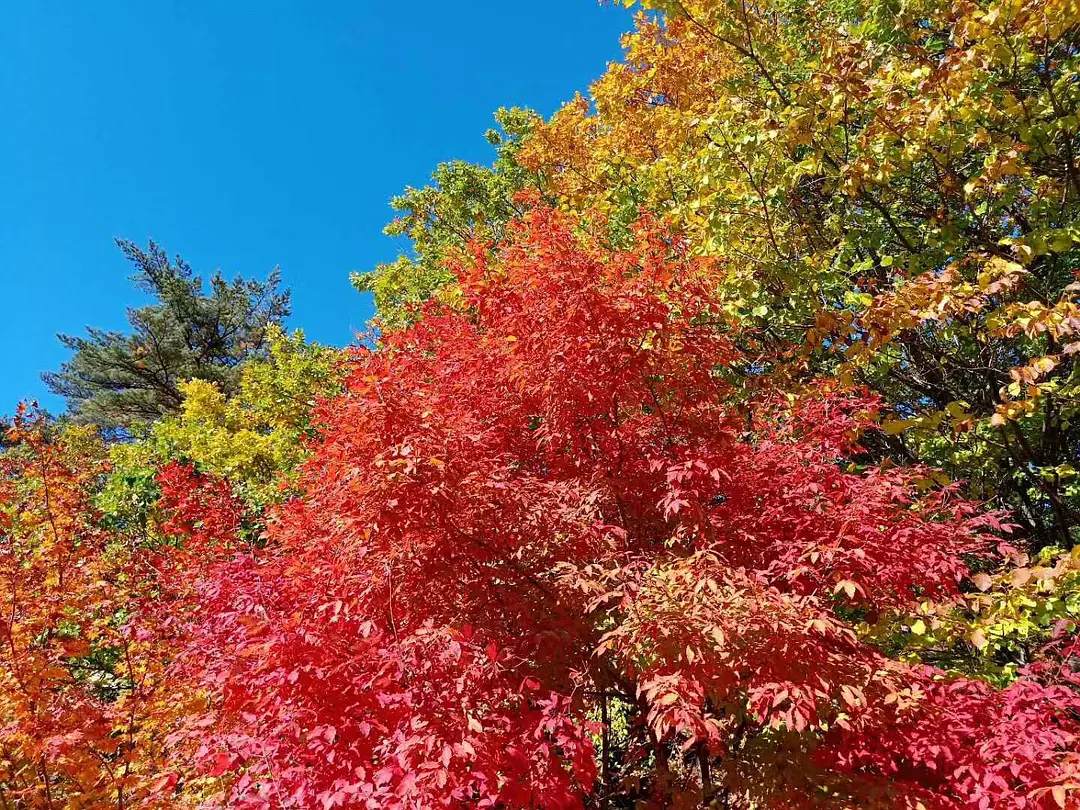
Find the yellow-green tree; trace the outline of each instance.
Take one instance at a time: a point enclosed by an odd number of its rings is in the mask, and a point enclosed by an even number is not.
[[[97,500],[113,527],[150,543],[159,542],[154,530],[154,511],[158,498],[157,469],[172,460],[193,463],[201,470],[229,481],[233,491],[249,505],[253,515],[288,495],[291,475],[307,455],[308,442],[318,435],[317,403],[323,398],[332,396],[339,388],[344,358],[337,350],[306,342],[302,332],[287,335],[279,330],[271,332],[268,359],[248,362],[242,369],[238,394],[228,399],[214,383],[195,379],[180,385],[183,396],[180,412],[153,423],[139,440],[115,445],[110,449],[114,468]]]

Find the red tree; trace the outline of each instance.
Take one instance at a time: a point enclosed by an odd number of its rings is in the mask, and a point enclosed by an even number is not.
[[[1006,692],[890,660],[857,637],[850,623],[928,597],[953,598],[967,574],[967,556],[991,553],[998,518],[979,514],[951,490],[919,491],[923,470],[855,466],[858,436],[872,422],[876,402],[815,387],[793,403],[763,394],[750,404],[733,404],[731,378],[756,372],[728,335],[704,265],[686,257],[680,244],[645,221],[632,250],[615,252],[581,235],[559,214],[539,207],[517,224],[493,260],[481,250],[459,272],[464,298],[454,309],[431,307],[416,326],[387,338],[377,352],[358,349],[346,393],[321,409],[327,435],[304,472],[305,495],[274,515],[263,543],[237,543],[238,512],[223,484],[178,467],[161,476],[177,533],[194,535],[191,618],[176,674],[211,694],[210,710],[187,729],[195,758],[212,775],[232,774],[220,802],[239,807],[468,807],[693,806],[710,800],[724,807],[1049,807],[1074,805],[1077,694],[1053,676],[1023,678]]]

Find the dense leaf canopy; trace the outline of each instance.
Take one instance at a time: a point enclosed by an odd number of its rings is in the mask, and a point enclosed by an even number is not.
[[[441,164],[430,186],[397,197],[389,233],[411,239],[410,255],[353,279],[379,306],[371,341],[340,351],[277,329],[288,308],[275,274],[265,283],[212,279],[209,295],[185,263],[125,245],[156,305],[129,312],[134,332],[64,339],[75,355],[50,384],[70,398],[72,419],[54,420],[21,406],[0,450],[0,808],[440,808],[1064,810],[1080,809],[1080,402],[1077,397],[1080,270],[1080,7],[1075,0],[764,0],[649,0],[603,78],[548,120],[521,109],[499,111],[494,165]]]

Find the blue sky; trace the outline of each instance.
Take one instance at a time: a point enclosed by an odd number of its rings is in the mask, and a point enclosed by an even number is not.
[[[0,413],[11,412],[17,400],[33,396],[57,411],[62,403],[47,395],[38,375],[66,358],[54,334],[82,332],[86,325],[123,329],[125,307],[142,302],[128,282],[129,269],[112,238],[154,239],[207,275],[214,269],[260,277],[277,264],[294,296],[292,324],[323,343],[346,344],[372,314],[370,301],[351,290],[347,274],[393,258],[406,247],[380,233],[391,215],[387,200],[407,185],[423,185],[438,162],[453,158],[489,162],[492,153],[482,136],[498,106],[524,105],[548,115],[599,75],[619,53],[618,36],[632,25],[630,15],[617,5],[578,0],[521,3],[472,0],[462,4],[415,0],[405,3],[334,0],[146,0],[44,0],[1,4],[0,21],[0,270],[4,304],[0,327]]]

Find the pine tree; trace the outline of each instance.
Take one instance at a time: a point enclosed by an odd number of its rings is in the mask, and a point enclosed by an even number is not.
[[[280,272],[275,268],[264,282],[237,277],[230,281],[218,271],[210,278],[208,293],[202,280],[179,255],[172,261],[160,246],[151,241],[146,250],[129,241],[117,241],[121,249],[137,270],[132,279],[136,286],[155,300],[151,305],[127,310],[131,333],[89,327],[85,336],[58,335],[61,341],[74,355],[59,370],[42,375],[51,391],[66,398],[72,417],[78,422],[92,422],[108,429],[130,430],[135,425],[178,410],[183,399],[179,384],[192,378],[214,382],[228,396],[239,389],[239,365],[249,358],[265,356],[268,350],[267,329],[289,315],[289,292],[280,290]]]

